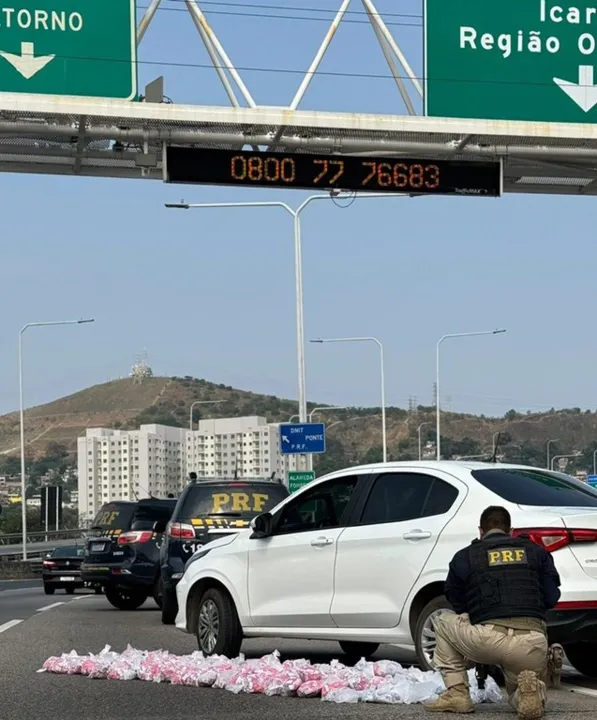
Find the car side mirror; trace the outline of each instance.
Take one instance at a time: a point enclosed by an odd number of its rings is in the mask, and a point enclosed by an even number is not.
[[[251,520],[250,525],[251,530],[253,531],[250,537],[252,539],[265,538],[272,535],[273,523],[273,518],[271,513],[262,513]]]
[[[153,531],[156,533],[160,534],[165,532],[167,524],[165,520],[160,520],[153,523]]]

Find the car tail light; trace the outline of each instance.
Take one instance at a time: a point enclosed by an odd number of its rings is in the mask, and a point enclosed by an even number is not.
[[[56,563],[54,561],[48,560],[44,560],[42,564],[45,567],[50,567],[55,566]]]
[[[585,543],[593,543],[597,542],[597,529],[538,528],[523,528],[513,530],[511,534],[515,537],[525,536],[534,542],[550,552],[554,552],[570,544]]]
[[[121,534],[118,538],[118,545],[125,545],[135,543],[142,543],[147,542],[151,539],[153,535],[153,531],[134,531]]]
[[[193,526],[189,524],[181,523],[171,523],[168,528],[168,535],[171,537],[181,539],[195,539],[195,531]]]
[[[554,609],[557,611],[574,610],[593,610],[597,609],[597,601],[565,601],[558,603]]]

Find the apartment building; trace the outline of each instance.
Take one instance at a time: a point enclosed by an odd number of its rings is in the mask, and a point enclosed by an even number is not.
[[[118,500],[134,500],[150,496],[165,497],[170,493],[178,495],[186,483],[190,471],[196,472],[199,478],[266,478],[275,475],[286,480],[288,471],[296,469],[296,459],[292,456],[285,457],[280,454],[279,425],[270,423],[263,416],[201,420],[197,429],[191,430],[160,425],[142,425],[139,430],[128,431],[103,428],[89,429],[78,441],[78,501],[79,513],[83,522],[93,519],[103,503]]]
[[[129,431],[101,428],[87,429],[85,437],[78,437],[78,500],[79,514],[84,521],[93,519],[103,503],[118,500],[134,500],[151,496],[166,497],[169,493],[178,494],[184,484],[185,466],[183,451],[186,431],[180,428],[151,424],[141,426],[139,430]]]
[[[280,455],[279,424],[268,423],[265,417],[250,416],[239,418],[209,419],[200,421],[198,429],[187,433],[186,444],[186,463],[188,472],[195,471],[200,478],[228,477],[226,478],[271,477],[273,473],[278,477],[285,479],[288,471],[294,469],[295,462],[294,458],[288,459]]]

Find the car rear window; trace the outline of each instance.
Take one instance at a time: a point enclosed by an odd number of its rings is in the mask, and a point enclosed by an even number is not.
[[[176,500],[156,503],[150,503],[140,502],[134,512],[131,522],[130,529],[134,531],[152,530],[155,522],[160,521],[167,523],[171,518],[176,502]]]
[[[55,558],[67,558],[82,557],[84,554],[84,547],[78,546],[67,546],[65,547],[60,547],[56,548],[52,551],[51,556]]]
[[[507,501],[522,505],[536,506],[597,507],[597,491],[584,483],[564,474],[530,469],[495,469],[472,470],[472,476],[485,487]]]
[[[92,524],[92,529],[105,531],[110,530],[110,531],[119,530],[124,531],[128,530],[135,510],[135,503],[109,503],[102,506],[95,518]]]
[[[218,516],[223,517],[238,517],[244,519],[250,519],[262,513],[267,512],[288,496],[288,491],[284,485],[273,483],[260,483],[224,482],[220,484],[212,484],[204,486],[198,484],[189,488],[179,514],[181,518],[187,519]]]

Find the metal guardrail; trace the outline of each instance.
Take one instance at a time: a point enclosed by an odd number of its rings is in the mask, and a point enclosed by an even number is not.
[[[65,546],[85,537],[86,529],[79,528],[77,529],[27,533],[27,558],[40,558],[56,547]],[[5,561],[22,560],[22,533],[11,533],[0,535],[0,562]]]
[[[83,537],[87,530],[83,528],[65,530],[39,531],[27,533],[27,544],[34,544],[42,542],[46,543],[54,540],[75,539]],[[22,539],[22,533],[8,533],[4,534],[0,533],[0,546],[11,545],[17,545],[21,543]]]
[[[71,544],[75,541],[72,539],[64,539],[46,543],[37,543],[33,545],[28,545],[27,550],[27,558],[41,557],[50,551],[57,547],[66,546]],[[0,561],[21,560],[22,556],[22,545],[13,545],[0,547]]]

